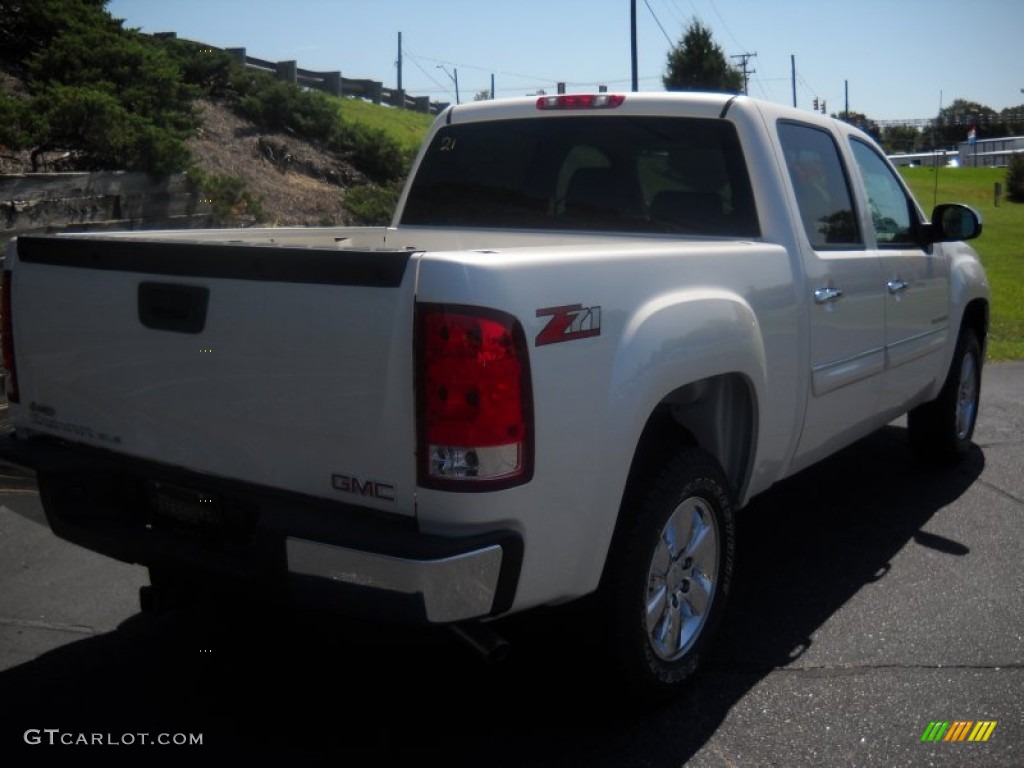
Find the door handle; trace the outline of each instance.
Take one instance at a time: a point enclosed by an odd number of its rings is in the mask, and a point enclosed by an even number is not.
[[[887,281],[887,288],[890,294],[895,295],[903,294],[909,287],[909,283],[899,278]]]
[[[814,302],[820,305],[836,301],[843,296],[843,293],[840,289],[830,287],[826,288],[819,288],[814,291]]]

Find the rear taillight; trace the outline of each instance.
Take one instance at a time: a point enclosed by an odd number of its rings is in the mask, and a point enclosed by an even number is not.
[[[416,345],[417,359],[418,452],[418,479],[420,486],[456,490],[493,490],[527,482],[532,474],[532,411],[529,367],[524,332],[516,319],[506,314],[474,307],[430,304],[419,304],[417,311]]]
[[[2,336],[2,358],[3,366],[6,372],[5,380],[6,396],[8,401],[18,403],[19,397],[16,368],[15,363],[12,309],[12,274],[10,270],[4,270],[2,274],[2,295],[0,295],[0,336]]]

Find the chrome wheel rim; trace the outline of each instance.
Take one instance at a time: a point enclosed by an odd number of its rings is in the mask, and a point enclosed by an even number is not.
[[[976,417],[978,388],[977,383],[977,362],[973,353],[967,353],[964,358],[961,366],[956,407],[956,422],[955,426],[957,439],[964,440],[970,435]]]
[[[693,497],[683,500],[673,511],[662,530],[650,564],[645,606],[645,629],[652,650],[663,661],[676,661],[692,648],[705,624],[715,596],[719,551],[719,535],[715,519],[708,504],[703,499]]]

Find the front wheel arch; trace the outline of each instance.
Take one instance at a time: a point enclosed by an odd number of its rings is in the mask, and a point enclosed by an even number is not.
[[[917,406],[908,413],[908,433],[911,446],[926,460],[938,463],[947,463],[964,455],[970,448],[980,408],[980,393],[983,362],[983,344],[972,325],[965,321],[958,337],[952,361],[942,388],[935,399]]]

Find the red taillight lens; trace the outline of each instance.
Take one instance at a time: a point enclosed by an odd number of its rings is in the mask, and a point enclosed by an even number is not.
[[[509,315],[473,307],[421,304],[417,309],[418,478],[422,486],[464,490],[491,490],[529,481],[532,470],[532,414],[529,368],[524,334],[518,321]]]
[[[621,94],[614,94],[600,93],[598,94],[570,94],[543,96],[538,98],[536,104],[537,109],[542,110],[598,109],[615,109],[625,102],[625,96]]]
[[[3,366],[6,371],[5,383],[7,400],[15,403],[19,401],[19,395],[15,362],[12,311],[12,274],[9,269],[2,272],[2,294],[0,294],[0,336],[2,336],[2,358]]]

